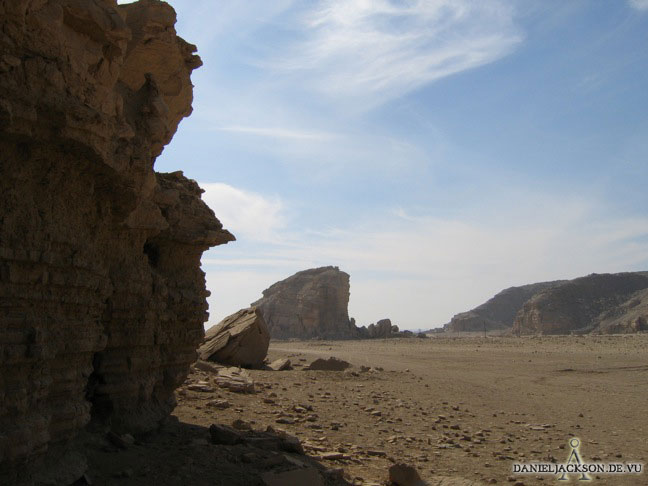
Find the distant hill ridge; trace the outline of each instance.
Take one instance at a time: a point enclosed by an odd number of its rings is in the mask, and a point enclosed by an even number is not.
[[[633,315],[639,309],[648,307],[647,295],[643,290],[648,289],[648,272],[628,272],[613,274],[593,274],[566,282],[562,285],[547,289],[535,295],[524,304],[515,319],[512,330],[518,334],[555,334],[599,332],[615,332],[626,333],[647,330],[645,323],[648,314]]]
[[[507,288],[476,308],[455,315],[449,323],[444,326],[444,330],[454,332],[467,332],[499,330],[508,329],[512,327],[517,313],[528,300],[539,292],[566,282],[562,280],[542,282]]]
[[[628,333],[648,330],[648,272],[626,272],[613,274],[594,274],[574,279],[539,283],[505,289],[483,304],[469,311],[455,315],[450,322],[444,326],[444,331],[460,332],[490,330],[509,330],[517,334],[561,334],[594,332],[607,333]]]

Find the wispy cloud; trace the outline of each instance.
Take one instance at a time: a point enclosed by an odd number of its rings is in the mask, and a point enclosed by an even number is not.
[[[254,192],[247,191],[222,183],[204,183],[199,184],[206,191],[201,197],[215,213],[223,225],[239,239],[246,239],[258,242],[275,242],[279,239],[278,235],[286,225],[286,211],[282,201],[278,196],[266,197]]]
[[[638,10],[643,11],[648,10],[648,0],[629,0],[629,2],[630,6]]]
[[[396,2],[389,0],[329,0],[321,3],[304,16],[303,25],[305,40],[285,56],[274,61],[274,67],[286,71],[300,72],[310,76],[310,81],[316,89],[334,97],[347,96],[369,98],[375,103],[386,101],[432,81],[494,61],[508,54],[522,39],[513,22],[513,12],[511,6],[499,1],[451,0]]]
[[[264,127],[242,126],[230,126],[214,127],[215,130],[236,133],[280,139],[287,139],[313,141],[313,140],[322,141],[329,140],[337,137],[335,134],[326,132],[317,132],[286,128],[276,127]]]

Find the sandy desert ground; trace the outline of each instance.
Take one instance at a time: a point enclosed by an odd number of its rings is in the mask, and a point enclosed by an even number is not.
[[[412,464],[431,485],[444,484],[444,477],[465,478],[464,484],[502,484],[525,485],[566,484],[552,476],[516,475],[511,472],[514,462],[566,462],[570,453],[569,440],[575,436],[581,440],[580,454],[585,462],[648,462],[648,334],[623,336],[505,337],[443,338],[332,342],[271,342],[269,360],[288,356],[296,368],[288,371],[249,370],[258,392],[251,394],[234,393],[214,386],[213,392],[190,391],[188,384],[200,381],[214,382],[210,372],[195,369],[178,393],[175,428],[112,456],[127,472],[104,484],[195,484],[221,484],[213,475],[218,473],[206,449],[217,455],[227,447],[208,444],[207,428],[212,423],[248,425],[257,430],[269,425],[299,437],[307,453],[332,470],[342,468],[351,485],[386,484],[388,466],[397,461]],[[648,474],[609,476],[591,474],[591,485],[648,485]],[[302,369],[315,358],[333,356],[349,361],[354,367],[346,371],[306,371]],[[230,457],[229,476],[220,476],[223,484],[237,484],[237,467],[246,468],[245,460]],[[96,461],[96,477],[102,478],[101,461]],[[174,443],[174,454],[185,457],[180,461],[167,450]],[[571,476],[573,483],[581,476]]]

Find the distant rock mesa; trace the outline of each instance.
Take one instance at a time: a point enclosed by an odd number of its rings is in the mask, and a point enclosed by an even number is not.
[[[349,275],[332,266],[301,271],[290,277],[274,284],[263,292],[263,297],[251,305],[258,307],[264,318],[273,339],[311,339],[315,338],[330,339],[349,339],[358,337],[358,330],[348,316],[348,305],[350,294]]]
[[[154,428],[174,407],[173,391],[184,379],[202,336],[207,307],[204,277],[199,259],[205,249],[234,240],[200,198],[201,188],[180,173],[157,174],[152,163],[172,137],[181,119],[191,113],[192,91],[190,72],[202,64],[195,47],[175,35],[175,11],[165,2],[149,0],[118,6],[115,0],[0,0],[0,321],[0,483],[40,482],[33,467],[21,467],[18,473],[12,465],[57,451],[62,455],[47,470],[54,475],[58,466],[62,485],[83,466],[66,460],[65,444],[91,421],[134,433]]]

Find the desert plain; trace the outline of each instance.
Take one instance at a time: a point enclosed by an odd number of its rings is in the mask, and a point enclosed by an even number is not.
[[[262,469],[264,462],[237,446],[214,445],[209,439],[209,426],[214,423],[261,430],[269,427],[298,437],[307,454],[354,485],[386,485],[388,467],[394,463],[412,464],[430,485],[514,484],[519,485],[567,484],[554,476],[513,474],[513,463],[566,462],[571,451],[569,440],[578,437],[583,462],[646,463],[648,456],[648,358],[648,334],[637,335],[528,337],[443,337],[350,341],[271,341],[268,359],[290,358],[294,369],[285,371],[247,370],[255,385],[256,393],[236,393],[217,386],[212,372],[194,367],[185,384],[177,391],[178,407],[161,433],[141,440],[124,450],[103,448],[90,455],[94,484],[254,484],[262,470],[246,468],[246,462]],[[648,474],[638,475],[590,475],[590,485],[648,485]],[[311,371],[303,369],[316,358],[334,356],[354,365],[345,371]],[[193,391],[192,382],[214,384],[205,391]],[[581,476],[567,476],[574,484]]]

